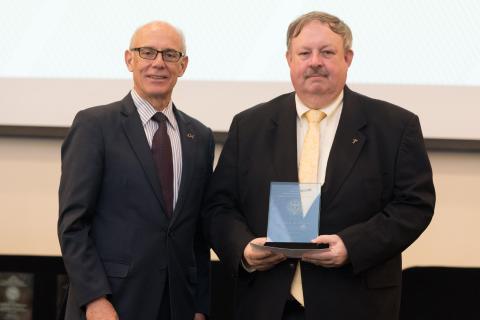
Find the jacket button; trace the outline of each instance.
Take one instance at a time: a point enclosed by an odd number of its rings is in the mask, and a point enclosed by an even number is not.
[[[292,269],[296,267],[296,264],[292,262],[290,263],[289,264],[290,268]]]

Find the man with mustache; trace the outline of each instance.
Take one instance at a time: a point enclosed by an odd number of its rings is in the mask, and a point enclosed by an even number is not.
[[[62,174],[59,192],[60,208],[58,231],[63,258],[70,282],[65,319],[110,320],[150,319],[155,320],[205,320],[209,307],[209,272],[210,260],[209,249],[201,231],[200,214],[204,191],[212,170],[214,144],[211,130],[178,109],[172,102],[172,93],[178,78],[184,74],[188,63],[184,38],[180,30],[165,22],[154,21],[139,28],[132,37],[130,45],[124,54],[127,67],[133,75],[133,88],[121,101],[80,111],[76,117],[62,147]]]
[[[295,92],[285,94],[247,110],[235,116],[207,194],[207,207],[205,213],[208,219],[209,236],[214,250],[237,278],[236,319],[264,320],[298,319],[347,320],[395,320],[399,315],[401,280],[401,254],[426,228],[433,215],[435,197],[431,168],[425,148],[418,118],[415,114],[386,102],[370,98],[352,91],[346,85],[347,72],[353,58],[351,31],[345,23],[336,17],[322,12],[310,12],[294,20],[288,28],[286,57]],[[311,242],[329,245],[329,250],[305,254],[299,259],[287,259],[284,255],[256,249],[252,244],[263,245],[266,240],[270,185],[272,181],[317,183],[322,184],[319,235]]]

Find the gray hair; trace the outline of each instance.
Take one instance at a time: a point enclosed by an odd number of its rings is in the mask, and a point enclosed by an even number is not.
[[[312,11],[301,16],[296,19],[292,22],[290,24],[287,31],[287,49],[289,51],[292,39],[298,36],[304,27],[304,26],[313,21],[319,21],[322,23],[327,24],[332,31],[342,37],[343,41],[344,50],[347,51],[351,50],[352,46],[352,34],[351,30],[348,25],[341,20],[337,17],[327,13],[318,11]]]

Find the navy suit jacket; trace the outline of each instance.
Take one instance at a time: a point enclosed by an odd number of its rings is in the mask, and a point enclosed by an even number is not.
[[[62,173],[59,191],[60,213],[58,224],[58,233],[63,257],[70,283],[65,319],[85,319],[85,305],[100,296],[107,296],[118,312],[120,319],[156,319],[161,303],[165,285],[168,280],[172,319],[192,319],[195,312],[209,313],[209,249],[198,226],[205,187],[211,175],[213,159],[214,144],[211,130],[174,107],[175,116],[179,126],[182,149],[182,174],[178,198],[172,218],[166,217],[160,184],[142,124],[130,93],[123,100],[107,105],[83,110],[78,113],[62,146]]]
[[[435,199],[431,168],[424,145],[418,117],[412,113],[394,105],[358,94],[345,87],[342,113],[328,160],[325,181],[321,191],[321,221],[318,234],[338,234],[343,240],[348,251],[349,263],[339,268],[324,268],[301,262],[306,319],[338,320],[347,319],[389,320],[398,319],[401,284],[401,252],[413,242],[427,226],[432,218]],[[288,296],[297,261],[287,260],[267,271],[247,274],[241,266],[241,259],[245,247],[253,238],[266,236],[270,182],[275,181],[298,181],[295,94],[289,93],[247,110],[235,116],[207,194],[207,205],[205,213],[208,219],[209,237],[216,252],[237,278],[236,319],[280,320],[284,304]]]

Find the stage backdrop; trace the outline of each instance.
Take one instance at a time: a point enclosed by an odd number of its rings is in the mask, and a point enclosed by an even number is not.
[[[480,1],[462,0],[440,3],[434,0],[414,1],[351,0],[339,1],[299,1],[263,0],[224,1],[220,0],[194,1],[161,1],[93,0],[78,1],[68,0],[18,0],[4,2],[0,11],[0,62],[0,126],[68,127],[77,110],[119,99],[131,89],[130,75],[124,64],[123,54],[136,27],[148,21],[159,19],[170,21],[182,29],[186,37],[190,61],[188,69],[175,94],[174,100],[183,110],[200,119],[217,132],[227,131],[233,115],[248,107],[290,90],[288,67],[285,60],[285,35],[288,23],[301,14],[313,10],[323,10],[337,15],[350,25],[354,35],[353,47],[355,54],[348,81],[352,88],[372,96],[402,105],[420,116],[425,136],[434,139],[480,140],[480,128],[477,124],[480,96],[480,42],[477,37],[480,32]]]

